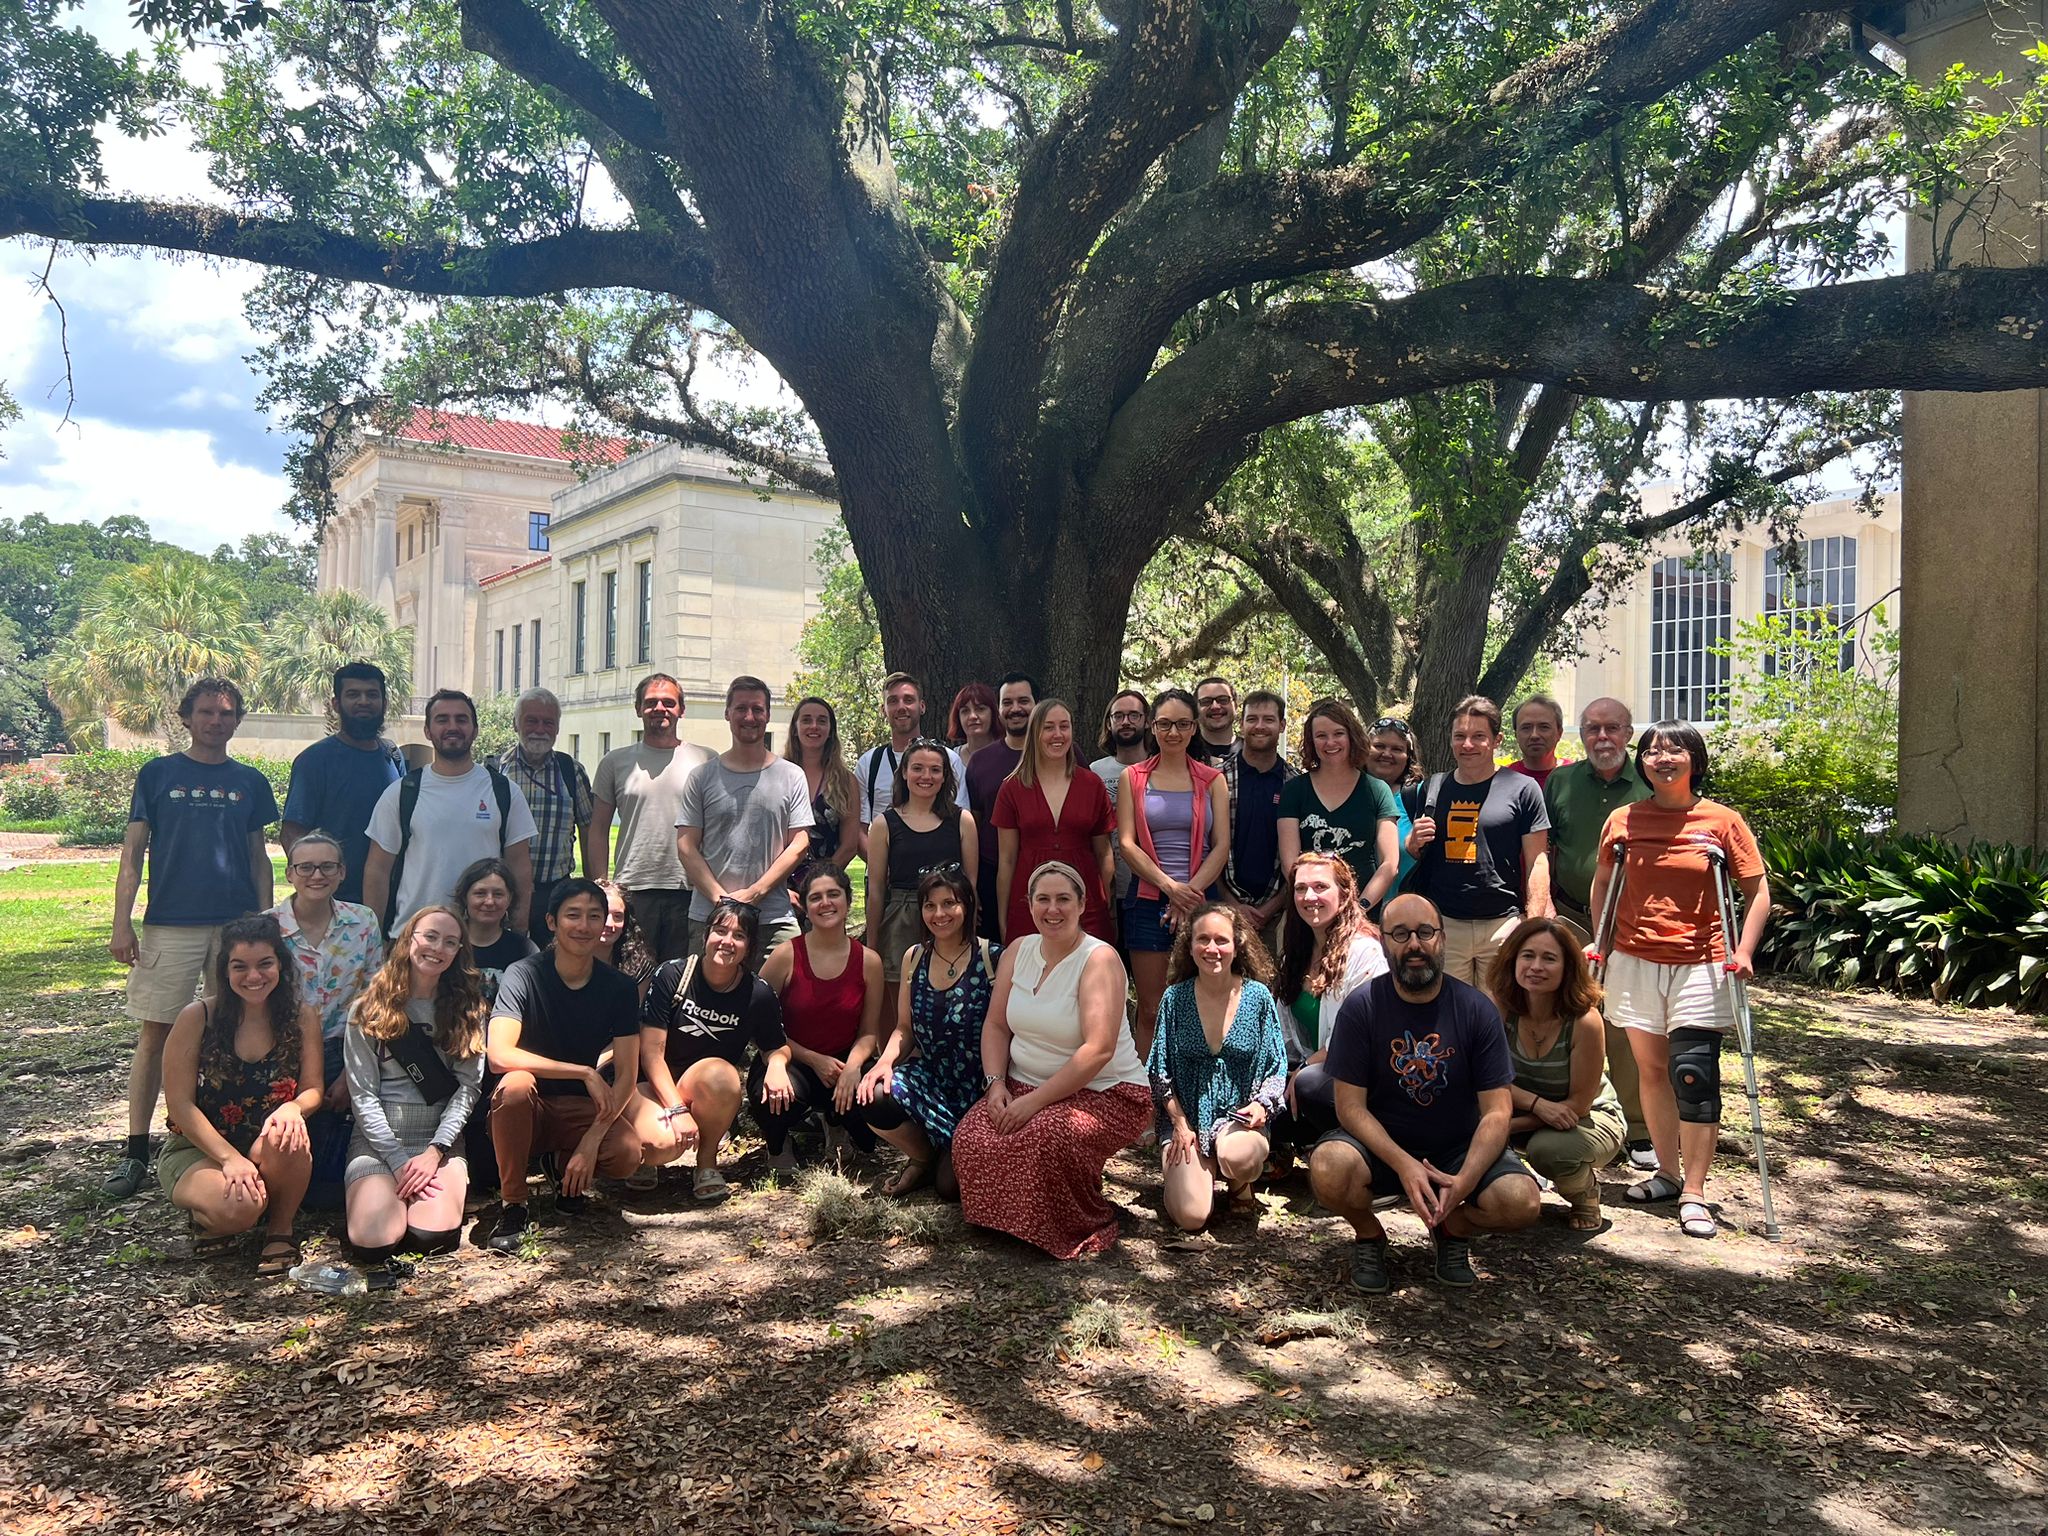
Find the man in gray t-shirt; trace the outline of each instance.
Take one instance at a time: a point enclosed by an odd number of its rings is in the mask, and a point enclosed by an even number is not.
[[[711,757],[706,749],[680,740],[678,729],[685,707],[680,683],[670,675],[657,673],[642,680],[635,691],[635,709],[642,723],[642,739],[605,754],[592,780],[593,809],[589,875],[602,880],[609,873],[621,886],[655,961],[678,958],[688,953],[690,892],[678,852],[675,832],[687,779]],[[610,847],[610,830],[615,814],[620,826],[615,856]],[[537,915],[538,932],[545,932],[545,922]]]
[[[797,933],[787,891],[787,878],[809,845],[808,829],[815,823],[806,780],[801,768],[768,752],[765,742],[771,696],[767,685],[754,677],[738,677],[729,685],[725,712],[733,746],[690,775],[676,820],[678,851],[692,891],[692,953],[700,952],[710,910],[719,899],[729,897],[757,907],[760,915],[760,940],[748,963],[756,970],[775,944]]]

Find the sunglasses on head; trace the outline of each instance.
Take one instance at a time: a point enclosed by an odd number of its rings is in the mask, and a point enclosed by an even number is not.
[[[1377,719],[1370,724],[1369,731],[1375,733],[1386,731],[1398,731],[1405,734],[1410,730],[1406,721],[1394,717],[1388,716]]]

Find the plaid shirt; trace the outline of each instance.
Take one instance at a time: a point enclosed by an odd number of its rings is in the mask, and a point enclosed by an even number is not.
[[[533,877],[537,885],[566,878],[574,868],[577,835],[592,817],[593,798],[589,778],[581,763],[560,753],[553,754],[536,769],[529,765],[516,744],[498,757],[497,766],[525,796],[537,829],[531,845]],[[557,765],[565,758],[574,769],[574,782],[566,794]]]
[[[1230,820],[1230,852],[1220,883],[1223,890],[1230,898],[1248,905],[1259,905],[1277,895],[1283,888],[1286,877],[1276,849],[1273,875],[1263,891],[1246,891],[1237,875],[1236,830],[1241,753],[1233,750],[1212,764],[1223,774],[1227,789]],[[1283,784],[1302,772],[1283,756],[1276,759]]]

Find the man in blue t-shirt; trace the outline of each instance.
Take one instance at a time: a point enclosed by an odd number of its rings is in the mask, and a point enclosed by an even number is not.
[[[192,740],[186,751],[154,759],[138,772],[117,875],[110,954],[128,967],[127,1012],[141,1027],[130,1069],[128,1135],[123,1154],[102,1189],[112,1199],[134,1196],[148,1168],[150,1123],[161,1088],[163,1048],[173,1022],[204,977],[210,994],[220,929],[231,920],[268,909],[273,903],[273,873],[263,832],[279,814],[267,780],[260,771],[229,759],[226,748],[244,716],[243,696],[234,682],[204,677],[189,686],[177,710]],[[147,858],[149,898],[139,935],[132,916]]]
[[[1444,1285],[1469,1286],[1476,1280],[1468,1255],[1473,1234],[1526,1228],[1539,1218],[1539,1188],[1531,1172],[1508,1144],[1513,1068],[1500,1013],[1484,993],[1443,973],[1443,920],[1430,900],[1402,894],[1387,903],[1381,932],[1393,969],[1349,995],[1336,1018],[1325,1067],[1335,1084],[1335,1104],[1341,1128],[1318,1141],[1310,1160],[1311,1183],[1317,1199],[1355,1228],[1351,1283],[1368,1294],[1388,1291],[1387,1238],[1372,1205],[1377,1195],[1402,1195],[1435,1237],[1435,1275]]]
[[[369,844],[368,825],[373,810],[386,788],[405,774],[405,764],[399,750],[382,736],[387,714],[387,684],[383,671],[369,662],[347,662],[334,673],[331,705],[337,720],[337,731],[302,751],[294,761],[283,813],[281,843],[288,852],[301,835],[317,828],[339,839],[345,868],[333,899],[361,904]]]

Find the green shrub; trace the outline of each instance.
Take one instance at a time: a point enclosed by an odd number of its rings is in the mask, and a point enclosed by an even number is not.
[[[2048,1011],[2048,854],[2009,845],[1976,844],[1961,849],[1932,836],[1798,836],[1768,831],[1759,838],[1770,873],[1774,915],[1759,956],[1764,964],[1834,987],[1868,986],[1973,1006],[2002,1006],[2024,1011]]]
[[[17,822],[40,822],[55,819],[61,815],[61,779],[51,771],[21,766],[0,770],[0,815]]]
[[[122,842],[128,821],[135,781],[141,766],[161,754],[154,748],[126,750],[101,750],[74,755],[66,764],[61,802],[65,841],[74,844],[106,844]]]

